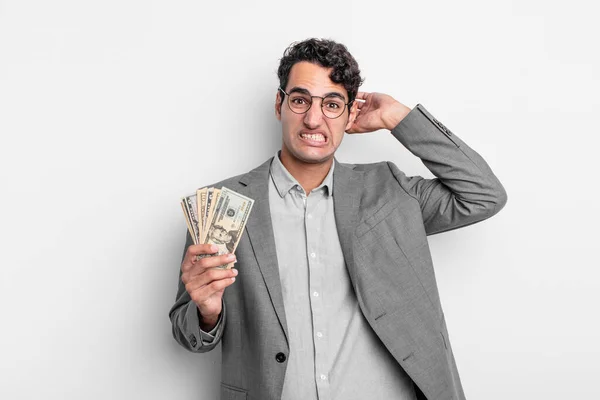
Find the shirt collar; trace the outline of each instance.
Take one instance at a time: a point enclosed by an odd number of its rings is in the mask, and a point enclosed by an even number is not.
[[[281,162],[279,157],[280,151],[278,151],[273,159],[270,168],[270,173],[274,184],[279,194],[282,198],[292,190],[296,190],[301,187],[297,180],[293,177]],[[323,187],[326,196],[332,195],[333,191],[333,173],[335,162],[333,162],[327,175],[321,184],[312,191],[317,191]]]

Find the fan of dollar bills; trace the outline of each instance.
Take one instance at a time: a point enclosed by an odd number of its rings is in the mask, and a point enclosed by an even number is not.
[[[208,188],[197,189],[196,193],[182,198],[181,204],[186,220],[189,232],[195,244],[213,244],[218,246],[218,255],[233,253],[237,247],[250,214],[254,201],[247,197],[225,187],[218,189],[212,187]],[[231,268],[233,263],[222,266],[220,268]]]

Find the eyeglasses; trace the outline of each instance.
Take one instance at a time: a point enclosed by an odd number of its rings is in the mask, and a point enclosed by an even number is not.
[[[305,114],[311,107],[313,102],[312,98],[316,97],[322,99],[321,105],[321,109],[323,113],[327,118],[334,119],[342,115],[345,109],[345,107],[352,103],[344,103],[344,100],[336,95],[330,95],[323,97],[317,96],[313,96],[307,93],[295,92],[289,94],[280,87],[277,88],[287,96],[288,96],[288,105],[291,111],[297,114]]]

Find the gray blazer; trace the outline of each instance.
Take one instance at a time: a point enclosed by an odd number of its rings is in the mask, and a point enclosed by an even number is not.
[[[347,267],[362,313],[384,345],[412,379],[419,398],[433,400],[465,399],[449,340],[426,236],[466,226],[491,217],[503,207],[507,198],[504,188],[483,159],[421,106],[417,105],[391,133],[423,162],[436,178],[408,177],[391,162],[355,165],[335,163],[333,197],[337,228]],[[236,252],[239,274],[234,285],[225,290],[222,317],[213,343],[206,344],[200,331],[198,312],[180,280],[175,303],[169,313],[174,337],[186,350],[206,353],[222,342],[222,368],[221,399],[226,400],[274,400],[280,398],[286,370],[285,358],[295,357],[288,344],[286,321],[268,200],[268,176],[271,159],[250,172],[218,183],[216,187],[225,186],[255,199],[254,207]],[[186,247],[192,243],[189,234]]]

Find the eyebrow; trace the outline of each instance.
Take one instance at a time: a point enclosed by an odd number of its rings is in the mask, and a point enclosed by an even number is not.
[[[297,87],[297,86],[292,88],[289,92],[290,94],[295,92],[305,94],[311,96],[312,94],[306,89],[301,87]],[[345,97],[341,94],[341,93],[333,91],[335,92],[329,92],[319,97],[323,97],[332,96],[337,97],[343,100],[344,101],[346,101]]]

